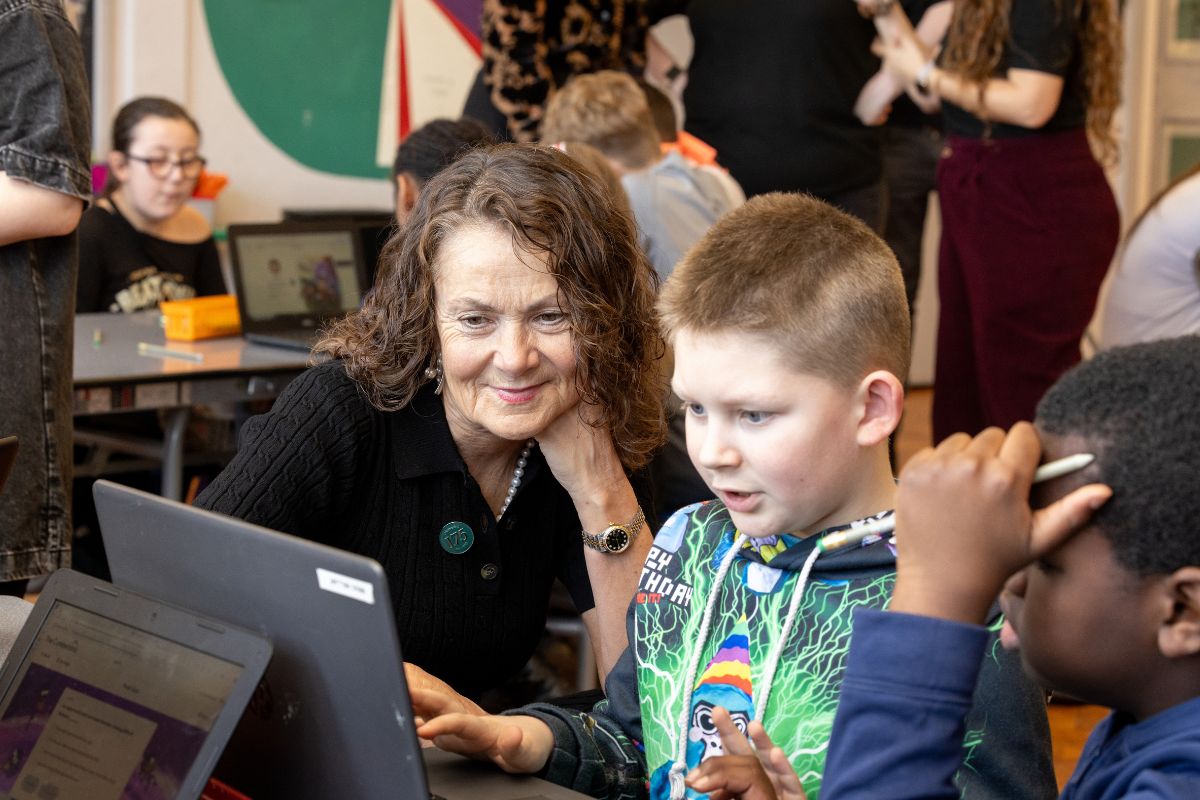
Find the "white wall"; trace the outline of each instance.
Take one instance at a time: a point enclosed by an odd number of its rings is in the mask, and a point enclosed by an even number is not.
[[[203,128],[202,149],[212,171],[228,174],[230,182],[217,201],[214,222],[218,228],[234,222],[271,221],[278,219],[282,208],[339,207],[391,209],[393,200],[390,181],[344,177],[314,170],[297,162],[264,137],[237,104],[219,68],[208,31],[201,0],[96,0],[94,24],[95,68],[93,92],[96,129],[94,144],[98,157],[107,152],[111,118],[122,104],[139,95],[156,94],[173,98],[189,109]]]

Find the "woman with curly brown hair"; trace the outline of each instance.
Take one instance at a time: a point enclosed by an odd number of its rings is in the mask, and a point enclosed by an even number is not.
[[[1105,161],[1115,159],[1116,147],[1110,125],[1118,100],[1121,56],[1119,19],[1113,0],[958,0],[942,54],[935,58],[913,35],[901,10],[890,3],[878,20],[886,69],[920,91],[941,99],[947,139],[937,173],[943,228],[939,259],[940,312],[934,402],[934,440],[958,431],[974,433],[990,425],[1008,426],[1031,416],[1043,392],[1080,357],[1079,343],[1094,310],[1099,290],[1119,238],[1119,218],[1113,195],[1092,148]]]
[[[643,466],[664,437],[662,342],[655,326],[653,271],[638,247],[634,227],[600,183],[557,149],[524,145],[502,145],[470,152],[427,183],[408,221],[385,251],[377,283],[360,310],[333,327],[316,349],[332,357],[291,382],[269,413],[247,423],[238,455],[197,501],[205,507],[371,557],[384,565],[404,656],[469,696],[499,684],[525,664],[544,630],[550,586],[557,576],[567,586],[591,636],[602,678],[625,645],[625,613],[651,539],[627,474]]]

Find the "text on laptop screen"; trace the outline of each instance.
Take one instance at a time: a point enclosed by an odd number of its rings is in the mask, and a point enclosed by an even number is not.
[[[245,235],[237,238],[244,311],[255,320],[268,320],[276,317],[301,315],[338,316],[358,309],[363,288],[359,284],[354,245],[354,233],[350,231],[294,232]]]
[[[49,612],[8,694],[0,702],[0,796],[18,799],[157,800],[174,798],[242,671],[241,666],[60,601]]]

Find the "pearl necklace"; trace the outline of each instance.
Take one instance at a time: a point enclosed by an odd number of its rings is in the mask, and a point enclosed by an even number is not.
[[[535,443],[535,439],[528,439],[517,461],[516,467],[505,498],[501,507],[498,519],[502,517],[507,510],[517,491],[521,483],[527,462],[529,456]]]

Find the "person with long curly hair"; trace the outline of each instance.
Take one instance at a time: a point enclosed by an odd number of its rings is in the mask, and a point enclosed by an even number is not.
[[[499,685],[525,665],[544,631],[551,584],[558,577],[568,589],[591,637],[602,679],[626,645],[625,614],[652,539],[644,524],[654,509],[641,507],[627,475],[644,466],[665,437],[663,342],[655,326],[656,275],[638,246],[634,226],[603,185],[564,153],[549,147],[508,144],[472,150],[427,182],[406,223],[386,247],[376,281],[361,310],[333,325],[315,349],[329,358],[290,382],[269,413],[248,421],[235,459],[198,498],[197,505],[374,558],[385,568],[404,658],[470,696]]]
[[[992,424],[1004,427],[1032,416],[1039,398],[1062,373],[1080,359],[1080,341],[1094,310],[1101,284],[1119,237],[1119,214],[1100,162],[1115,160],[1116,148],[1111,122],[1118,103],[1121,58],[1119,17],[1114,0],[962,0],[957,3],[942,51],[936,56],[917,40],[901,9],[892,2],[875,3],[884,67],[918,91],[941,99],[947,138],[937,173],[943,227],[938,264],[940,305],[933,420],[935,441],[957,431],[977,432]]]

